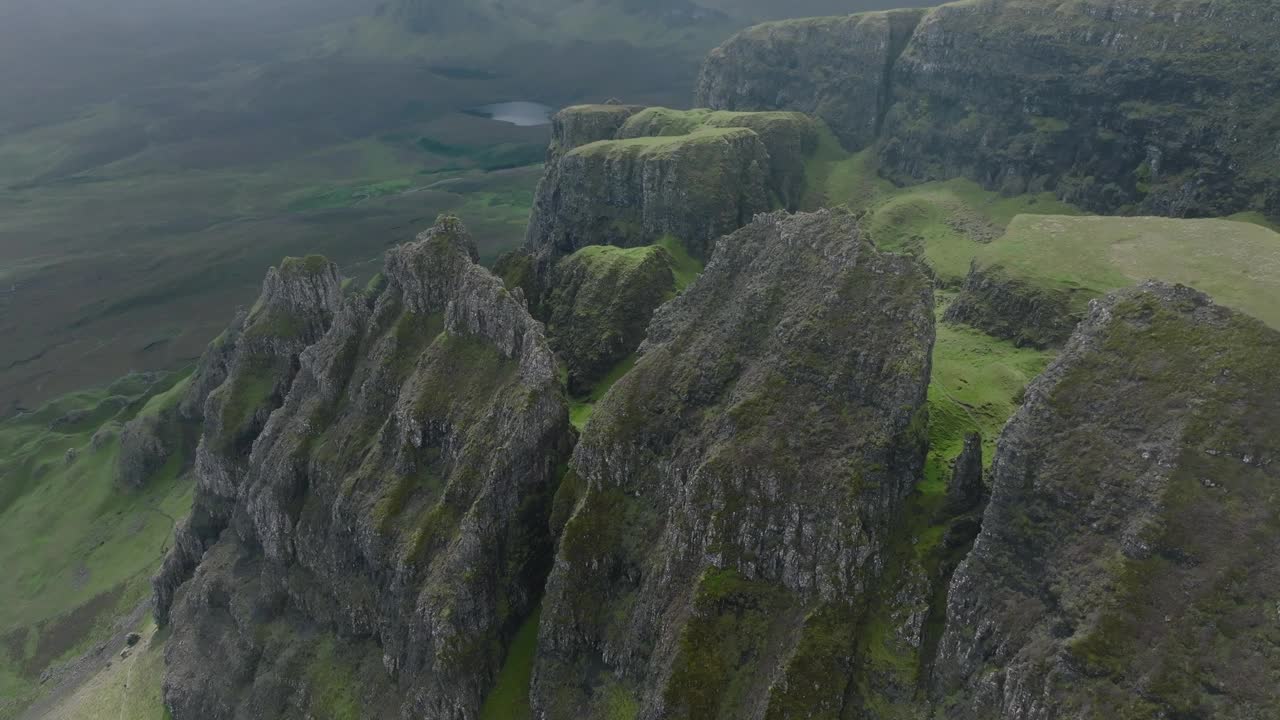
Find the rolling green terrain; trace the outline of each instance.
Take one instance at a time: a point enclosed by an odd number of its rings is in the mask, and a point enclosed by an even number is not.
[[[1021,215],[1012,220],[1005,235],[979,250],[974,257],[979,266],[998,266],[1011,275],[1057,291],[1074,293],[1076,297],[1097,296],[1150,279],[1186,284],[1212,296],[1217,302],[1248,313],[1274,327],[1280,327],[1280,232],[1250,222],[1142,217],[1070,217]]]
[[[1280,235],[1257,213],[1220,220],[1087,216],[1048,193],[1010,196],[984,190],[971,180],[957,179],[899,187],[877,176],[874,156],[868,152],[846,153],[826,134],[808,167],[809,186],[805,204],[812,206],[846,205],[865,214],[863,227],[880,248],[920,255],[928,262],[942,288],[958,288],[974,263],[999,266],[1014,278],[1072,291],[1079,302],[1149,279],[1184,283],[1210,294],[1219,302],[1251,314],[1276,327],[1280,322]],[[930,392],[931,424],[930,482],[940,482],[947,465],[958,453],[966,432],[981,432],[989,461],[995,437],[1016,408],[1022,388],[1046,366],[1054,353],[1022,347],[961,325],[939,322]],[[938,315],[940,319],[955,293],[940,291]]]
[[[32,413],[0,422],[0,561],[7,575],[0,597],[0,717],[10,717],[38,694],[42,681],[57,683],[64,675],[59,669],[111,635],[118,618],[131,615],[150,594],[150,578],[172,540],[174,524],[190,509],[192,486],[182,476],[189,460],[178,451],[140,489],[126,489],[117,481],[118,433],[126,420],[176,403],[186,386],[178,375],[132,375],[104,388],[65,396]]]

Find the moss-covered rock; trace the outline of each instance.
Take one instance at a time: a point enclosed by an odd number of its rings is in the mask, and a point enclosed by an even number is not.
[[[1168,216],[1221,216],[1249,208],[1280,216],[1280,189],[1273,171],[1277,157],[1271,140],[1280,130],[1276,97],[1263,80],[1280,74],[1274,47],[1280,34],[1280,9],[1267,0],[1231,0],[1209,3],[1186,0],[1082,0],[1070,3],[1046,3],[1039,0],[976,0],[946,4],[931,10],[779,22],[748,29],[709,55],[699,85],[698,104],[733,110],[800,110],[825,119],[850,149],[875,146],[884,175],[901,182],[967,177],[1009,193],[1053,191],[1062,199],[1099,212],[1129,211]]]
[[[1026,402],[1001,435],[993,468],[994,487],[979,539],[953,580],[932,684],[943,718],[1022,720],[1067,717],[1265,717],[1280,705],[1280,627],[1276,614],[1276,588],[1280,586],[1280,510],[1275,489],[1280,485],[1280,333],[1253,319],[1213,304],[1207,297],[1184,287],[1152,283],[1097,301],[1058,359],[1028,390]]]
[[[381,291],[351,294],[329,309],[326,271],[302,262],[276,272],[237,340],[225,381],[210,395],[195,504],[156,583],[157,615],[171,626],[164,699],[175,718],[476,717],[517,629],[535,608],[551,560],[550,503],[572,438],[553,353],[525,305],[476,262],[476,248],[456,218],[441,218],[433,229],[388,254]],[[323,333],[283,338],[255,331],[285,298],[297,313],[307,307],[329,318]],[[301,345],[282,375],[275,364],[259,365],[261,347],[292,348]],[[265,419],[239,424],[236,444],[221,441],[228,416]],[[231,413],[232,399],[245,409]]]
[[[554,273],[553,290],[547,303],[551,309],[547,327],[552,346],[567,365],[569,391],[574,395],[584,394],[615,365],[639,347],[654,309],[675,295],[676,281],[672,269],[673,259],[667,250],[659,246],[623,249],[611,246],[589,246],[562,260]]]
[[[880,554],[896,512],[924,469],[924,405],[933,332],[931,283],[913,259],[879,253],[862,238],[852,216],[826,212],[808,215],[771,214],[724,238],[699,282],[657,311],[636,365],[601,400],[572,457],[576,506],[564,528],[544,604],[533,692],[534,711],[548,717],[610,717],[619,706],[638,718],[815,717],[843,703],[867,589],[883,569]]]

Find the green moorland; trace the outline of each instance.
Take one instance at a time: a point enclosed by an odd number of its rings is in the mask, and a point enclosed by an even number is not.
[[[239,305],[251,300],[266,268],[281,256],[322,252],[354,276],[372,274],[385,247],[407,240],[443,211],[465,215],[486,260],[520,243],[549,130],[487,120],[475,110],[489,104],[526,99],[554,107],[619,97],[638,103],[674,104],[689,96],[703,54],[745,24],[780,14],[764,0],[703,0],[714,11],[673,21],[666,9],[643,2],[553,0],[514,13],[492,0],[395,0],[391,2],[287,0],[269,3],[224,3],[53,0],[16,7],[5,15],[5,41],[0,48],[0,240],[0,411],[0,418],[143,368],[175,368],[193,359]],[[885,7],[896,0],[805,0],[785,12],[807,15]]]
[[[172,538],[174,524],[190,507],[193,486],[183,478],[189,462],[182,449],[192,438],[179,436],[185,429],[174,427],[173,450],[165,464],[140,488],[123,488],[116,477],[120,429],[127,420],[176,404],[187,384],[178,374],[131,375],[107,387],[63,396],[37,411],[0,422],[0,566],[5,568],[6,582],[0,585],[0,718],[14,717],[21,708],[47,690],[41,678],[51,677],[54,685],[68,672],[84,666],[76,661],[83,653],[117,633],[119,618],[137,614],[140,606],[150,595],[150,580]]]
[[[1191,286],[1214,297],[1216,301],[1247,313],[1280,329],[1280,233],[1259,224],[1229,220],[1144,217],[1072,217],[1020,215],[1012,220],[1004,236],[977,251],[974,259],[979,266],[998,266],[1010,275],[1077,298],[1077,302],[1152,278]]]

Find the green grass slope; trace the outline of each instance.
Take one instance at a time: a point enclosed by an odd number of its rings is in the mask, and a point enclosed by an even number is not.
[[[5,582],[0,584],[0,718],[10,718],[47,689],[40,678],[49,671],[56,680],[61,669],[110,633],[116,619],[134,610],[150,593],[150,579],[171,539],[175,521],[190,509],[192,486],[181,477],[188,460],[179,449],[139,490],[126,489],[117,482],[118,434],[124,422],[142,413],[152,413],[177,402],[186,384],[176,375],[130,376],[107,387],[63,397],[34,412],[0,422],[0,567],[5,568]]]
[[[138,630],[141,639],[126,657],[114,660],[73,692],[53,703],[43,714],[44,720],[172,720],[163,705],[162,683],[164,674],[164,645],[168,633],[159,632],[154,622],[149,619]]]
[[[976,183],[964,178],[900,187],[878,176],[874,153],[867,151],[852,153],[844,151],[829,130],[821,128],[817,153],[807,162],[806,175],[809,181],[803,205],[809,208],[840,206],[867,213],[864,227],[876,244],[883,249],[922,255],[944,285],[955,285],[962,281],[972,260],[982,247],[1003,235],[1011,222],[1021,214],[1077,215],[1079,210],[1056,199],[1052,193],[1029,194],[1008,196],[983,189]]]
[[[1219,303],[1246,312],[1274,327],[1280,327],[1280,233],[1257,224],[1227,220],[1144,217],[1073,217],[1020,215],[1012,220],[1004,237],[978,250],[974,257],[980,266],[998,266],[1014,277],[1073,294],[1081,304],[1086,298],[1150,279],[1186,284],[1210,295]]]

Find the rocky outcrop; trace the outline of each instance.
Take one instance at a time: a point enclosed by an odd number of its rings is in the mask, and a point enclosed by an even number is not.
[[[747,128],[759,136],[769,154],[769,191],[782,206],[792,210],[798,209],[805,186],[805,161],[816,151],[820,126],[809,116],[796,112],[737,112],[696,110],[678,111],[657,107],[636,111],[616,133],[617,139],[685,135],[702,128]]]
[[[532,693],[535,717],[746,718],[814,716],[842,708],[868,588],[885,569],[882,553],[896,513],[923,472],[925,405],[933,333],[931,283],[913,259],[878,252],[861,236],[853,217],[826,211],[807,215],[768,214],[721,240],[700,280],[656,312],[636,365],[595,408],[555,501],[566,519],[544,602]]]
[[[675,295],[676,287],[670,252],[659,246],[623,249],[610,246],[591,246],[580,250],[560,262],[554,272],[553,291],[547,301],[551,311],[547,327],[552,346],[566,364],[569,392],[575,395],[584,394],[614,366],[636,350],[644,339],[649,320],[656,308]]]
[[[797,114],[775,113],[757,117],[734,113],[653,109],[638,113],[623,106],[585,106],[566,109],[557,115],[547,167],[536,193],[525,246],[542,274],[548,272],[558,259],[590,245],[645,246],[669,234],[681,240],[695,257],[706,259],[716,238],[748,223],[753,216],[774,206],[797,202],[803,187],[803,153],[813,151],[817,130],[811,121]],[[610,139],[597,139],[613,128]]]
[[[1276,615],[1276,588],[1280,586],[1277,486],[1280,481],[1280,334],[1185,287],[1151,283],[1095,302],[1059,358],[1027,390],[1025,404],[1002,432],[994,461],[992,495],[976,545],[954,576],[932,686],[943,717],[959,719],[1046,720],[1083,717],[1262,718],[1280,707],[1280,630]]]
[[[1088,289],[1073,290],[1055,287],[1011,276],[998,265],[982,266],[975,260],[960,292],[944,312],[944,321],[969,325],[996,337],[1012,341],[1017,345],[1041,348],[1060,347],[1070,336],[1081,315],[1081,310],[1090,300]]]
[[[774,23],[747,30],[710,55],[699,82],[698,103],[715,108],[742,110],[796,109],[823,117],[850,149],[876,148],[882,174],[901,182],[967,177],[1009,193],[1050,190],[1065,200],[1099,212],[1129,211],[1168,216],[1221,216],[1249,208],[1280,216],[1280,187],[1271,171],[1280,155],[1272,139],[1280,130],[1275,97],[1260,80],[1280,73],[1274,48],[1280,37],[1280,9],[1266,0],[1233,0],[1211,3],[1170,3],[1163,0],[1085,0],[1067,5],[1030,0],[978,0],[946,4],[920,16],[914,11]]]
[[[518,625],[533,611],[551,559],[548,507],[572,435],[552,353],[537,322],[499,280],[477,265],[474,245],[456,219],[442,218],[430,232],[388,254],[382,290],[341,296],[333,267],[310,260],[269,274],[262,298],[237,338],[225,382],[208,396],[195,508],[156,582],[157,615],[173,628],[166,658],[165,701],[175,718],[408,716],[475,719]]]

